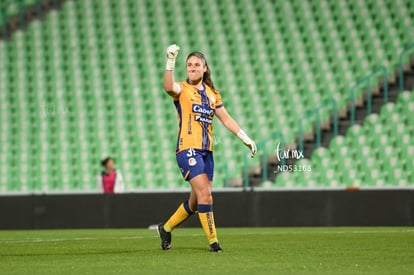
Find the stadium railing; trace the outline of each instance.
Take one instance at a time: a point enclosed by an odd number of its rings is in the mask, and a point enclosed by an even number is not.
[[[262,182],[264,182],[268,180],[268,173],[267,160],[268,154],[266,149],[266,145],[270,142],[274,142],[275,140],[279,140],[280,148],[284,148],[285,143],[285,139],[283,133],[279,131],[273,133],[265,139],[258,143],[257,146],[259,153],[260,151],[261,164]],[[243,177],[243,186],[248,188],[249,184],[249,164],[250,154],[246,154],[245,156],[244,154]],[[285,164],[286,160],[282,158],[280,161],[280,164],[283,165]]]
[[[217,173],[221,173],[223,176],[223,187],[229,187],[230,176],[229,175],[228,166],[226,164],[222,164],[222,165],[215,166],[215,169]]]
[[[362,88],[362,86],[367,84],[368,86],[368,99],[367,97],[368,103],[367,101],[368,107],[368,115],[371,114],[371,107],[372,91],[371,87],[372,85],[371,80],[378,75],[379,72],[381,72],[383,77],[384,100],[384,104],[387,103],[388,99],[388,89],[387,72],[387,68],[384,66],[378,66],[375,70],[368,75],[363,78],[359,81],[351,88],[350,95],[349,99],[351,103],[351,126],[354,125],[355,121],[355,108],[356,110],[355,101],[356,99],[355,94],[355,90],[358,88]]]
[[[400,87],[400,91],[401,93],[404,89],[404,76],[403,71],[404,61],[404,57],[408,55],[408,53],[414,50],[414,42],[410,44],[406,47],[406,48],[402,50],[399,56],[399,69]]]
[[[308,119],[310,119],[315,116],[316,132],[316,143],[318,148],[320,146],[321,136],[320,128],[321,122],[319,110],[316,107],[315,109],[307,110],[304,115],[300,118],[298,125],[299,143],[299,150],[303,151],[304,147],[304,137],[303,122]]]
[[[23,9],[24,11],[24,5],[23,0],[19,0],[13,1],[14,0],[10,0],[1,5],[1,14],[2,18],[1,23],[2,21],[3,36],[7,36],[8,31],[8,27],[7,20],[12,16],[16,16],[16,15],[20,17],[20,27],[21,29],[23,22],[24,24],[24,14]],[[15,10],[17,7],[18,11],[16,12]]]
[[[355,112],[356,108],[355,101],[356,100],[355,91],[357,88],[361,88],[362,86],[367,84],[368,88],[367,107],[368,112],[367,114],[368,116],[371,112],[371,107],[372,91],[371,87],[372,85],[371,80],[375,77],[381,72],[383,77],[384,100],[384,104],[387,103],[388,97],[388,89],[387,72],[387,68],[384,66],[378,66],[376,69],[371,72],[366,76],[359,81],[351,88],[350,93],[350,99],[351,105],[350,112],[351,126],[354,125],[355,121]]]
[[[261,156],[262,158],[262,182],[264,182],[268,180],[268,174],[267,157],[266,144],[270,142],[272,142],[278,139],[280,143],[279,143],[281,148],[284,148],[285,143],[285,139],[283,133],[279,131],[280,132],[276,132],[271,135],[266,139],[259,144],[259,148],[263,148]],[[283,157],[280,161],[282,166],[283,165],[285,164],[285,160]]]
[[[307,111],[303,117],[299,120],[298,124],[298,128],[299,150],[303,151],[304,147],[304,138],[303,121],[311,116],[316,116],[316,147],[319,148],[321,144],[321,118],[320,120],[321,115],[321,111],[327,107],[331,107],[331,109],[333,116],[333,129],[334,137],[336,137],[338,133],[338,112],[337,101],[333,98],[330,98],[323,100],[320,106],[314,109]]]

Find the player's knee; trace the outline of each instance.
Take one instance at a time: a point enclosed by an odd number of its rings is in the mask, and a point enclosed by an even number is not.
[[[200,204],[209,204],[209,205],[213,204],[213,200],[212,195],[210,190],[202,190],[199,195],[198,202]]]
[[[206,196],[206,204],[212,205],[213,203],[213,199],[211,193],[209,194],[211,195]]]

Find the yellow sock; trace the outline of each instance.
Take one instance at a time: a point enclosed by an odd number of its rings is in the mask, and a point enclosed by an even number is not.
[[[170,232],[176,227],[184,221],[192,214],[194,213],[190,208],[189,209],[188,200],[183,203],[181,203],[177,210],[175,212],[164,225],[164,230],[168,232]]]
[[[209,242],[209,244],[214,244],[212,243],[218,242],[217,237],[214,219],[213,209],[212,205],[207,205],[199,204],[198,207],[198,213],[201,225]]]

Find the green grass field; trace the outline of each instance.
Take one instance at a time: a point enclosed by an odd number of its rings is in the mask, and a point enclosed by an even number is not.
[[[201,229],[175,229],[173,236],[173,249],[169,251],[162,251],[155,231],[146,229],[92,230],[60,230],[0,231],[0,274],[167,274],[209,274],[213,273],[244,274],[291,274],[302,273],[325,274],[353,274],[357,273],[386,274],[414,274],[414,228],[406,227],[392,227],[386,228],[370,227],[360,228],[347,228],[218,228],[219,239],[225,253],[216,254],[208,252],[206,240]]]

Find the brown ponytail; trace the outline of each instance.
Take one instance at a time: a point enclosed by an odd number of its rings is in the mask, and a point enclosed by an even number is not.
[[[216,92],[216,89],[214,85],[213,81],[211,77],[211,72],[206,59],[204,55],[200,52],[191,52],[187,57],[187,62],[190,57],[195,56],[203,60],[204,64],[207,68],[206,72],[204,72],[203,77],[203,82],[207,85],[215,92]]]

